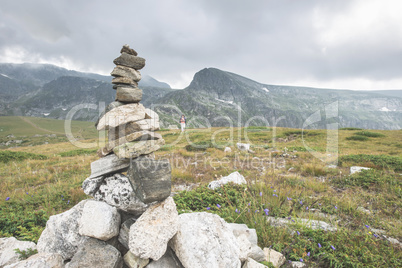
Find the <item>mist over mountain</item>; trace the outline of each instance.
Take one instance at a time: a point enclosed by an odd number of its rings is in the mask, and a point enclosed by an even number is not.
[[[356,127],[372,129],[402,129],[402,90],[382,91],[361,91],[326,89],[262,84],[242,76],[214,68],[205,68],[195,74],[193,80],[187,88],[180,90],[171,89],[167,83],[160,82],[145,74],[138,85],[143,91],[143,104],[159,113],[162,127],[176,124],[180,115],[185,113],[190,127],[264,125],[300,128],[325,128],[330,124],[336,124],[340,127]],[[114,100],[115,94],[111,84],[111,77],[74,71],[47,64],[0,64],[0,115],[23,115],[64,119],[73,107],[81,106],[74,115],[73,119],[95,121],[103,107]]]

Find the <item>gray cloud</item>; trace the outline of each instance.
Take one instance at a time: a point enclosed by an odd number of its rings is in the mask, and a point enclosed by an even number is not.
[[[205,67],[215,67],[240,74],[263,83],[309,85],[325,87],[330,86],[341,88],[402,88],[402,35],[399,30],[402,20],[396,11],[402,7],[398,0],[343,0],[329,1],[309,0],[301,1],[289,0],[275,1],[257,0],[253,1],[227,0],[214,1],[210,0],[190,1],[179,0],[163,1],[98,1],[94,0],[34,1],[27,0],[15,1],[0,0],[0,61],[49,62],[80,70],[108,73],[113,69],[112,59],[117,58],[121,45],[128,43],[148,61],[143,72],[177,86],[186,86],[194,73]]]

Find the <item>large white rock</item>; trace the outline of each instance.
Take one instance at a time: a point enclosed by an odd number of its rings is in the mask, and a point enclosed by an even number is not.
[[[159,260],[155,261],[153,261],[146,266],[146,268],[184,268],[183,266],[177,257],[172,250],[168,247],[166,252]]]
[[[134,255],[143,259],[149,259],[158,260],[165,254],[169,240],[175,235],[178,229],[178,213],[176,209],[176,206],[172,197],[168,197],[165,201],[156,204],[148,208],[135,223],[131,226],[129,236],[129,249]]]
[[[262,264],[261,264],[250,258],[249,257],[245,263],[242,268],[268,268],[268,267]]]
[[[19,261],[19,257],[20,255],[15,252],[15,249],[20,249],[21,251],[30,249],[35,250],[36,248],[36,244],[32,242],[22,241],[20,241],[13,237],[9,237],[7,238],[0,238],[0,267],[17,262]]]
[[[237,237],[238,237],[243,234],[246,235],[251,244],[253,244],[257,245],[258,241],[258,237],[255,229],[250,229],[246,224],[228,223],[233,232],[233,234]]]
[[[171,247],[185,268],[186,267],[198,268],[211,267],[239,268],[241,264],[239,257],[240,251],[236,238],[227,223],[217,215],[204,212],[198,213],[187,213],[179,215],[179,229],[177,233],[170,242]]]
[[[360,172],[363,170],[370,170],[371,168],[356,166],[351,166],[350,169],[350,174],[352,174]]]
[[[302,268],[307,266],[307,265],[301,262],[297,261],[293,261],[290,263],[290,267],[293,268]]]
[[[123,268],[123,260],[119,251],[114,247],[96,239],[91,238],[87,238],[85,242],[80,246],[77,252],[71,260],[66,266],[66,268],[82,268],[86,267],[107,268]]]
[[[145,109],[143,105],[139,103],[131,103],[133,104],[128,104],[116,107],[105,114],[99,121],[97,128],[98,131],[106,129],[113,128],[132,122],[140,120],[145,119]]]
[[[65,268],[64,261],[61,255],[56,253],[40,253],[33,255],[24,261],[20,261],[16,263],[10,265],[4,266],[4,268],[58,268]],[[0,267],[3,267],[3,266],[0,265]]]
[[[252,245],[245,234],[236,237],[238,245],[240,250],[240,254],[239,258],[241,261],[242,262],[246,261],[249,257],[250,253],[251,253]]]
[[[246,184],[247,182],[243,176],[240,173],[236,171],[237,172],[234,172],[229,175],[218,180],[213,181],[209,183],[208,187],[214,190],[221,187],[221,186],[231,182],[235,184]]]
[[[280,253],[272,249],[268,248],[264,248],[264,251],[266,258],[267,261],[272,263],[275,267],[279,267],[285,263],[286,259],[283,254]]]
[[[64,260],[71,259],[77,251],[78,247],[86,238],[79,234],[79,224],[78,222],[81,217],[83,208],[87,201],[88,200],[84,200],[69,210],[60,214],[51,216],[47,222],[46,227],[38,240],[37,249],[39,253],[57,253],[61,255]]]
[[[250,149],[250,144],[241,143],[237,143],[237,148],[241,151],[249,151]]]
[[[101,177],[101,179],[96,179],[90,180],[89,179],[87,183],[83,183],[84,192],[89,195],[93,196],[95,200],[105,202],[110,205],[127,212],[131,214],[138,215],[142,214],[149,206],[141,201],[139,198],[137,198],[130,183],[128,178],[122,174],[117,173],[106,177]],[[84,189],[84,185],[86,186]]]
[[[105,241],[110,239],[118,235],[121,221],[120,216],[116,208],[109,205],[103,202],[93,200],[89,200],[84,206],[81,217],[79,223],[79,234],[82,235],[99,239]]]

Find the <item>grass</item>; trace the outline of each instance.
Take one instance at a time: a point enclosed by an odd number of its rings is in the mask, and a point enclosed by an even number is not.
[[[351,136],[350,130],[339,130],[338,154],[326,150],[327,134],[325,130],[306,130],[302,138],[301,130],[282,128],[264,128],[254,127],[249,129],[233,128],[192,129],[182,133],[178,130],[165,130],[161,133],[167,143],[156,154],[157,159],[168,158],[172,165],[172,184],[199,184],[193,191],[181,192],[174,197],[179,213],[194,211],[204,211],[218,214],[229,222],[245,223],[250,228],[256,228],[260,247],[271,247],[283,253],[288,260],[297,261],[301,258],[308,265],[318,267],[401,267],[401,249],[390,243],[372,229],[381,229],[389,236],[402,240],[401,201],[402,131],[368,131],[374,133],[381,133],[383,137],[369,137],[364,143],[346,139]],[[49,216],[65,211],[87,197],[81,189],[81,183],[90,175],[90,163],[98,159],[95,148],[78,148],[58,137],[53,143],[33,145],[23,144],[19,147],[0,152],[7,154],[31,155],[20,160],[12,159],[5,163],[0,161],[0,237],[13,236],[24,240],[37,241]],[[228,185],[213,192],[206,186],[208,182],[229,174],[238,170],[249,183],[242,186]],[[325,221],[337,227],[338,231],[330,232],[309,229],[297,222],[300,218]],[[296,220],[289,228],[272,226],[266,219],[266,213],[271,216]],[[324,156],[331,154],[338,163],[338,168],[331,168],[325,163],[308,152],[305,145]],[[235,146],[236,142],[251,143],[254,153],[239,152]],[[353,165],[367,166],[374,169],[349,176],[349,168]],[[89,135],[83,142],[101,147],[96,135]],[[21,131],[6,130],[17,136],[34,135],[28,128],[29,135]],[[231,146],[232,152],[228,153],[212,145]],[[201,145],[202,150],[193,150],[189,142]],[[370,214],[361,212],[359,206],[369,210]],[[38,155],[43,155],[45,159],[34,159]],[[275,139],[289,136],[293,139]]]
[[[31,153],[23,152],[4,151],[0,151],[0,162],[7,163],[11,161],[21,161],[29,159],[44,160],[48,158],[48,157],[44,155]]]

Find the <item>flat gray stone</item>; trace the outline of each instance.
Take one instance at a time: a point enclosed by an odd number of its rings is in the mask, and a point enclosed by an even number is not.
[[[109,140],[109,141],[106,145],[106,150],[112,150],[116,147],[120,145],[124,144],[128,142],[139,141],[153,140],[162,139],[162,135],[158,133],[144,130],[136,132],[134,132],[122,137],[122,138],[115,140]]]
[[[150,262],[146,267],[149,268],[184,268],[184,266],[183,266],[178,258],[170,248],[168,247],[166,252],[159,260]]]
[[[130,104],[126,104],[115,108],[106,113],[99,121],[97,128],[98,131],[111,128],[115,128],[121,125],[124,125],[128,123],[140,120],[145,119],[145,109],[143,105],[139,103],[132,103]]]
[[[90,179],[114,173],[123,172],[127,170],[130,164],[130,163],[129,159],[120,158],[114,154],[110,154],[91,163],[91,174],[89,178],[87,179]]]
[[[116,96],[116,101],[118,101],[128,103],[136,103],[141,101],[143,93],[141,89],[137,88],[123,87],[117,87]]]
[[[144,203],[150,203],[156,201],[161,201],[165,199],[170,196],[171,190],[171,168],[170,164],[168,160],[155,160],[143,157],[133,160],[127,174],[129,180],[137,197]]]
[[[123,262],[121,254],[117,249],[110,245],[102,241],[92,238],[88,238],[82,245],[80,245],[77,252],[71,260],[66,266],[66,268],[81,268],[85,267],[108,268],[122,268]]]
[[[126,77],[116,77],[112,79],[112,84],[116,84],[131,85],[137,85],[137,82],[130,78]]]
[[[118,146],[113,149],[114,154],[118,156],[120,158],[133,159],[138,157],[142,155],[145,155],[150,154],[160,149],[163,144],[164,146],[165,142],[162,138],[157,140],[152,140],[133,142],[129,142]]]
[[[95,126],[96,128],[98,124],[100,119],[101,118],[108,112],[113,109],[120,106],[124,105],[124,103],[118,101],[114,101],[110,103],[100,115],[96,123],[95,122]]]
[[[124,52],[120,55],[120,56],[113,61],[113,63],[117,65],[121,65],[125,66],[138,70],[142,69],[145,65],[145,59],[140,57],[128,54]]]
[[[117,77],[127,77],[137,82],[141,80],[141,76],[140,72],[132,68],[130,68],[125,66],[117,65],[111,73],[112,76]]]
[[[134,122],[130,122],[124,125],[114,128],[109,128],[108,135],[109,142],[120,139],[133,133],[143,131],[154,131],[159,130],[160,124],[159,125],[159,120],[149,119],[143,119],[145,120],[141,120]]]

